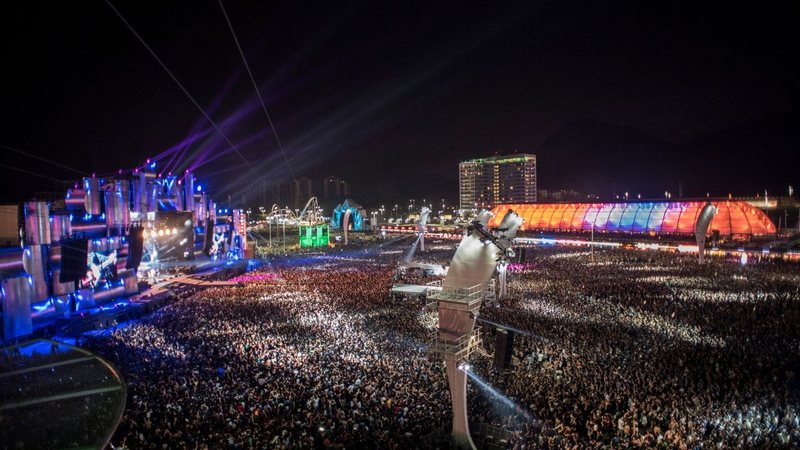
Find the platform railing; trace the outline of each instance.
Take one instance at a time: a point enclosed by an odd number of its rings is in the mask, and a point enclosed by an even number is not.
[[[481,300],[483,295],[483,289],[482,285],[478,284],[470,287],[448,287],[444,286],[440,291],[431,293],[430,299],[443,300],[464,303],[470,303]]]
[[[471,354],[479,350],[482,345],[481,327],[475,326],[471,332],[464,335],[454,341],[448,341],[437,339],[428,347],[428,353],[442,357],[445,355],[455,355],[456,360],[462,361],[468,359]]]

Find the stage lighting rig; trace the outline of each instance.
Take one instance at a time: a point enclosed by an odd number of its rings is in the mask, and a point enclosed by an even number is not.
[[[478,220],[474,220],[467,229],[469,233],[476,230],[482,237],[478,240],[485,245],[492,243],[500,249],[496,262],[500,262],[508,258],[513,258],[515,254],[513,250],[510,246],[506,246],[501,240],[482,224]],[[496,231],[501,232],[508,231],[508,228],[500,228]]]

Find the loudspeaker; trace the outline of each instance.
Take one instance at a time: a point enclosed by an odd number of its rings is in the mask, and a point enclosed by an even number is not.
[[[143,228],[139,227],[131,228],[128,239],[129,240],[128,253],[126,264],[126,269],[137,269],[141,262],[143,255]]]
[[[87,239],[68,239],[61,241],[61,271],[59,277],[59,282],[62,283],[79,281],[85,277],[87,272],[87,265],[88,243]]]
[[[513,351],[514,331],[498,328],[495,336],[494,367],[499,370],[501,370],[511,366]]]
[[[518,249],[518,257],[519,255],[518,263],[523,264],[521,263],[525,263],[527,254],[527,249],[524,247],[522,247]]]
[[[203,251],[204,255],[209,255],[211,249],[213,244],[214,236],[214,221],[209,218],[206,222],[206,233]]]

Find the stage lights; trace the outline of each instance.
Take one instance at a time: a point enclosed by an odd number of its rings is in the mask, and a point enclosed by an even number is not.
[[[143,232],[143,238],[153,238],[160,237],[177,235],[180,231],[175,227],[171,228],[153,229],[149,231],[145,230]]]

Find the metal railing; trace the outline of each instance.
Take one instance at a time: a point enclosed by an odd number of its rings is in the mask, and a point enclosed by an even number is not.
[[[479,350],[482,345],[481,327],[475,326],[469,333],[462,336],[454,341],[446,341],[437,339],[430,344],[428,348],[428,352],[433,355],[437,355],[443,357],[446,355],[455,355],[456,360],[460,361],[468,359],[471,354]]]
[[[430,298],[437,300],[443,300],[464,303],[471,303],[475,301],[481,301],[483,296],[483,289],[482,285],[478,284],[470,287],[443,287],[439,292],[433,292]]]

